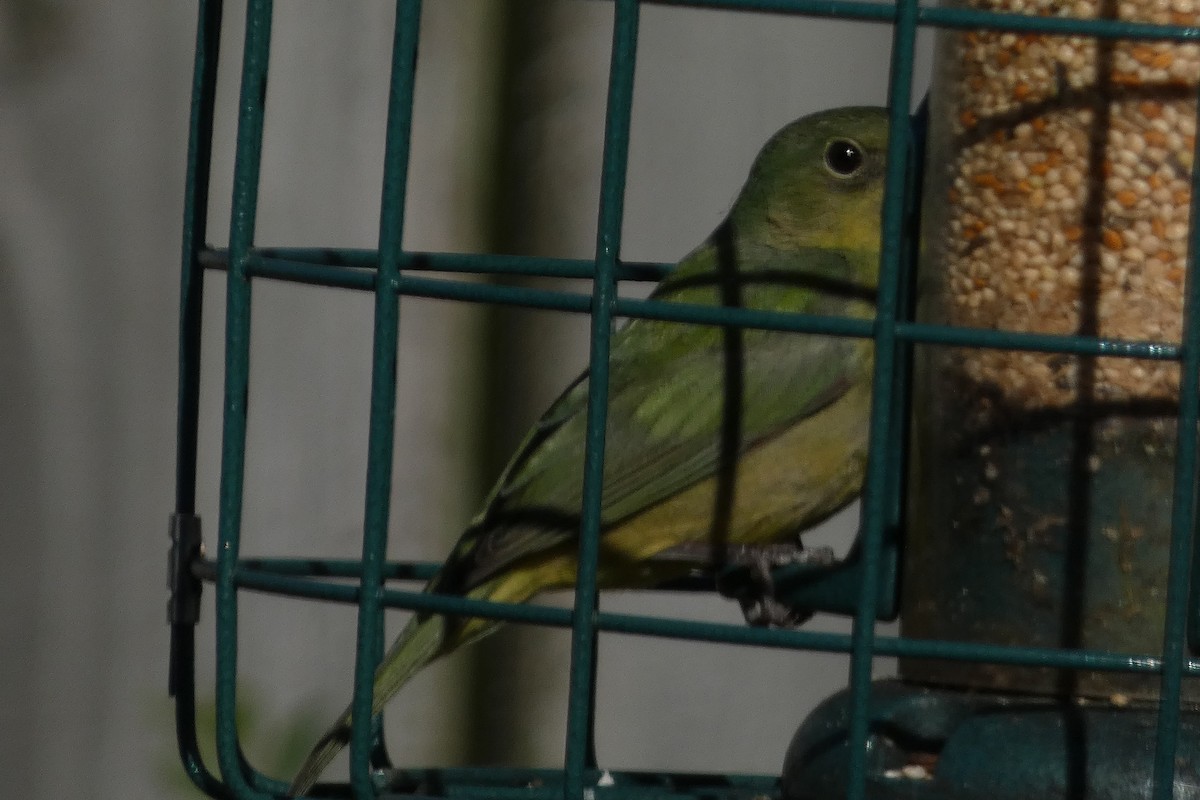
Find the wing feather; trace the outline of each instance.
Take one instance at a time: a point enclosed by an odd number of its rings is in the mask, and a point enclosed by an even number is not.
[[[749,329],[739,330],[642,319],[634,321],[614,335],[609,374],[609,402],[601,518],[604,529],[625,520],[714,474],[719,465],[836,401],[871,364],[871,343],[854,339]],[[577,536],[582,502],[583,460],[589,375],[585,373],[557,399],[529,435],[505,471],[483,510],[453,556],[456,591],[472,588],[522,558],[560,546]],[[864,300],[815,292],[808,286],[744,280],[740,300],[745,307],[869,316],[872,308]],[[656,292],[657,298],[712,304],[722,301],[714,281],[702,280],[715,271],[716,252],[709,246],[694,253]],[[850,272],[842,256],[828,251],[811,251],[788,258],[802,258],[819,273]],[[763,276],[783,274],[770,259],[758,259]],[[787,262],[789,275],[796,272],[794,262]]]

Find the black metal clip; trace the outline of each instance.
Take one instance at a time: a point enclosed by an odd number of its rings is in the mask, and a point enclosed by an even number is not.
[[[168,623],[172,625],[194,625],[198,623],[202,581],[192,573],[193,563],[203,555],[200,517],[196,514],[175,512],[171,514],[169,535],[171,539],[168,568],[168,585],[170,592],[167,611]]]

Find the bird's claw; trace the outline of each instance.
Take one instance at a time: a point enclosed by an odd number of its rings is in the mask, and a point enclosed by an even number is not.
[[[779,567],[797,564],[816,566],[827,566],[835,562],[835,557],[831,548],[825,547],[806,549],[796,544],[785,543],[746,548],[742,553],[742,562],[748,566],[750,575],[750,585],[722,592],[738,600],[747,624],[756,627],[796,628],[811,617],[811,612],[797,609],[775,598],[775,586],[772,570]]]
[[[707,543],[682,543],[656,554],[651,560],[670,561],[706,562],[717,570],[717,589],[724,595],[738,601],[746,621],[750,626],[793,628],[803,623],[811,616],[811,612],[795,609],[774,597],[775,588],[772,569],[791,565],[830,566],[837,560],[831,547],[804,548],[799,542],[790,543],[725,545],[721,550],[721,558],[713,558],[713,548]],[[721,569],[730,567],[745,567],[751,580],[728,578]]]
[[[738,599],[746,623],[753,627],[795,628],[804,623],[810,617],[811,613],[795,609],[783,603],[769,595],[764,594],[756,597]]]

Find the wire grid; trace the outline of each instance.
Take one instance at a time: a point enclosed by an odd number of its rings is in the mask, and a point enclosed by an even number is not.
[[[878,308],[874,322],[619,298],[616,280],[661,276],[665,265],[625,263],[618,259],[640,0],[613,0],[615,18],[595,259],[579,260],[407,252],[401,244],[421,0],[397,0],[378,250],[256,249],[254,239],[272,10],[271,0],[250,0],[247,10],[229,248],[207,246],[206,227],[222,0],[200,0],[191,115],[182,264],[177,491],[173,528],[171,692],[176,699],[178,740],[185,768],[198,787],[218,798],[281,797],[284,785],[256,771],[242,756],[234,720],[240,588],[358,604],[358,643],[354,678],[351,789],[358,799],[377,796],[370,768],[389,763],[370,706],[373,673],[382,651],[382,611],[394,607],[572,628],[567,750],[559,784],[516,792],[522,797],[702,796],[684,780],[597,787],[591,741],[597,631],[850,654],[849,799],[866,796],[869,687],[874,656],[896,656],[1158,674],[1161,678],[1152,797],[1171,797],[1179,725],[1181,680],[1200,671],[1185,650],[1189,619],[1200,615],[1200,595],[1189,595],[1197,465],[1195,434],[1200,413],[1200,281],[1187,280],[1182,344],[963,329],[912,322],[905,314],[914,235],[909,215],[916,206],[915,164],[909,115],[915,34],[919,26],[1176,41],[1200,40],[1200,28],[989,13],[978,10],[922,7],[914,0],[886,3],[837,0],[693,0],[666,4],[890,22],[894,30],[889,92],[890,128]],[[886,556],[886,536],[898,530],[907,388],[903,356],[915,342],[1180,361],[1182,371],[1163,655],[1129,656],[1100,651],[996,646],[875,636],[874,619],[894,607],[895,562]],[[614,315],[874,338],[876,355],[869,463],[863,495],[861,556],[850,635],[767,629],[597,612],[596,577],[610,326]],[[387,578],[429,578],[436,565],[385,562],[393,443],[399,296],[403,294],[591,313],[590,382],[579,574],[573,610],[486,602],[383,588]],[[375,310],[366,507],[361,562],[239,558],[246,423],[251,284],[256,277],[374,292]],[[195,499],[202,282],[206,269],[227,270],[225,378],[217,559],[201,558]],[[218,778],[199,756],[195,726],[194,626],[202,577],[216,583]],[[593,278],[591,295],[461,282],[419,276],[426,270]],[[456,770],[465,780],[457,797],[505,797],[495,770]],[[777,794],[774,776],[730,777],[726,785]],[[324,583],[313,576],[359,577],[358,586]],[[1200,199],[1193,172],[1192,217]],[[1195,253],[1198,235],[1193,225],[1188,250]]]

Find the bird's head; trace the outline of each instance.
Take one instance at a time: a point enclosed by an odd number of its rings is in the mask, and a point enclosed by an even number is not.
[[[851,107],[820,112],[800,119],[784,127],[764,146],[753,166],[749,177],[729,216],[739,239],[745,239],[782,251],[812,247],[850,252],[878,253],[888,133],[888,110],[876,107]]]

